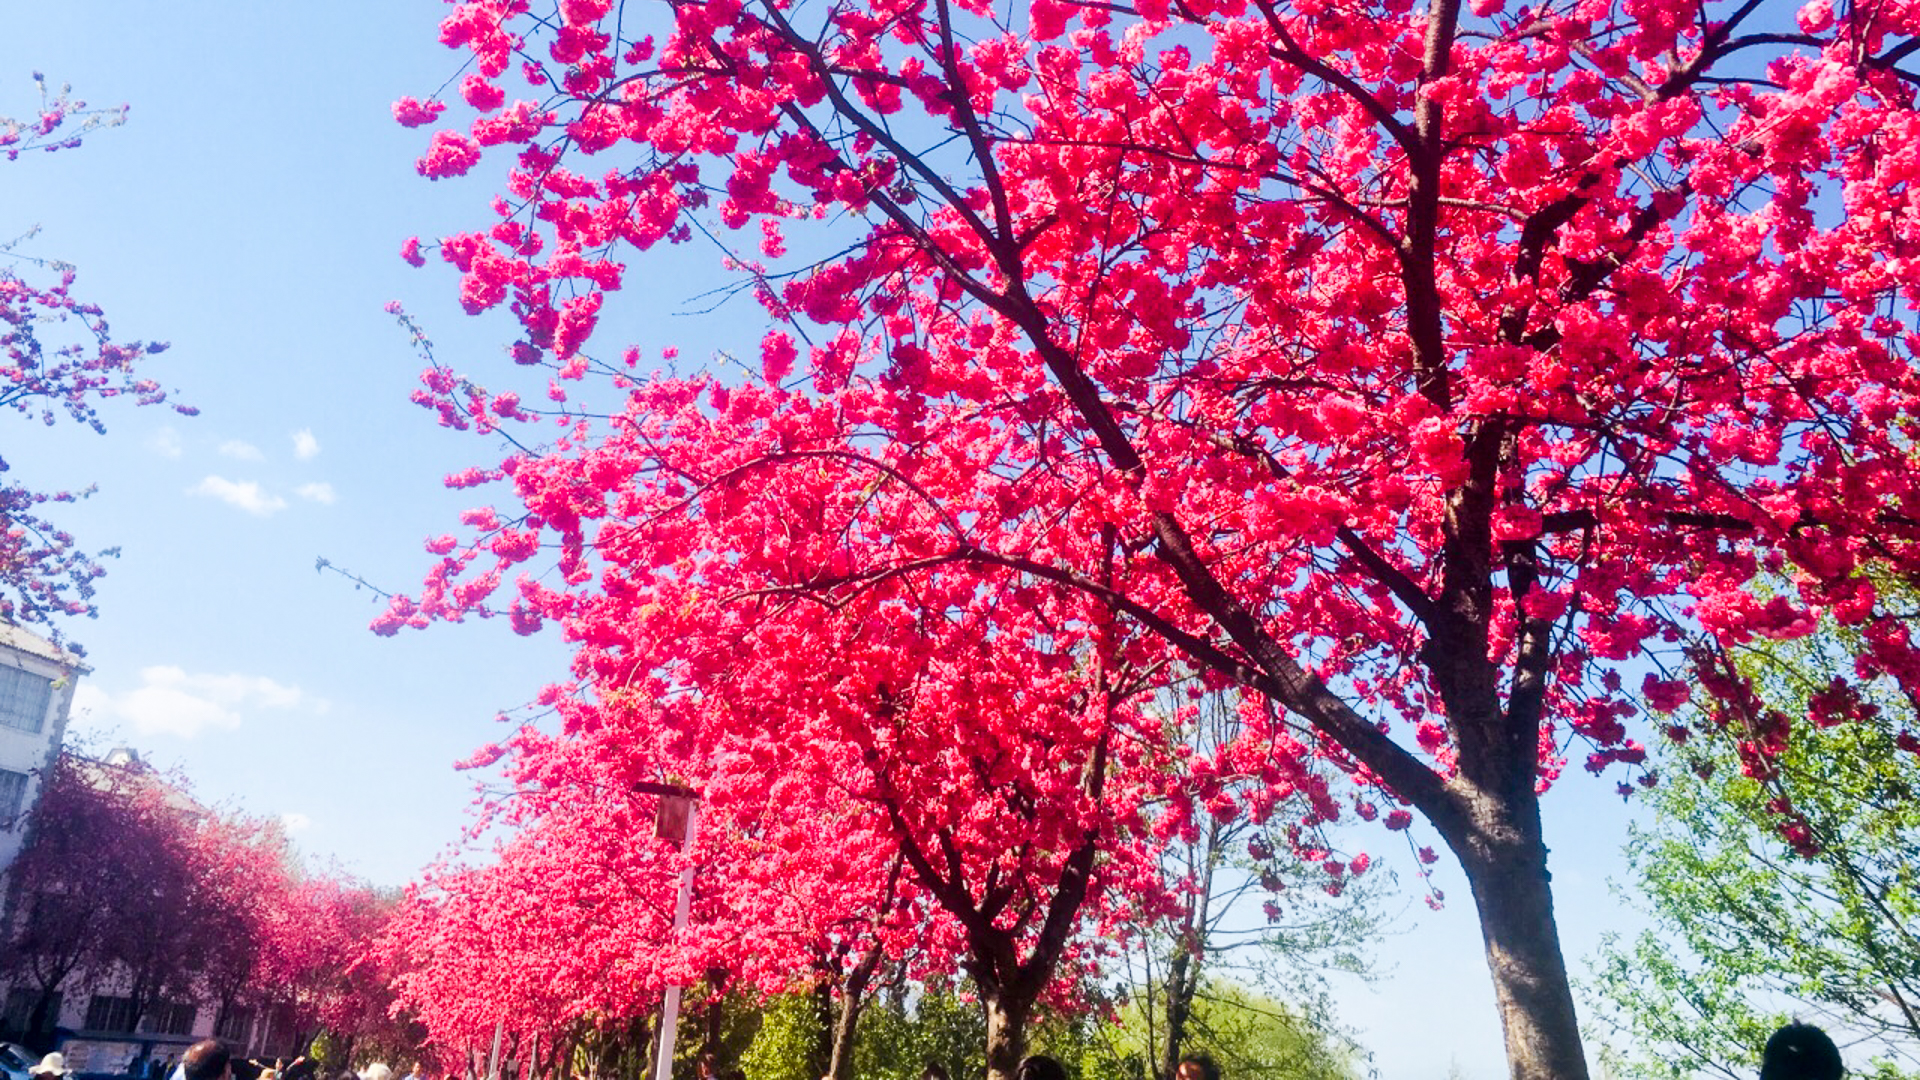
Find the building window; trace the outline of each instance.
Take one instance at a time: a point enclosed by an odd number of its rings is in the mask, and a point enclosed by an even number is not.
[[[14,667],[0,667],[0,725],[34,733],[42,732],[51,700],[52,684],[51,679]]]
[[[253,1021],[253,1015],[250,1009],[230,1008],[222,1012],[214,1031],[214,1036],[232,1043],[244,1045],[249,1042]]]
[[[152,1034],[187,1035],[192,1034],[196,1010],[194,1004],[162,1001],[151,1005],[142,1021],[141,1031]]]
[[[34,1033],[29,1031],[33,1010],[40,996],[38,991],[30,988],[16,987],[8,991],[5,1007],[4,1024],[7,1030],[17,1033]],[[50,1032],[58,1022],[62,999],[62,995],[57,991],[50,996],[48,1008],[38,1032]]]
[[[0,769],[0,828],[12,828],[17,821],[23,809],[27,785],[29,777],[24,773]]]
[[[132,1032],[136,1013],[134,998],[95,994],[89,1000],[84,1027],[88,1030],[104,1032]]]

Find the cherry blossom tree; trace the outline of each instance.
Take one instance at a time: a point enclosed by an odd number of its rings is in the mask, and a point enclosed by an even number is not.
[[[42,782],[42,791],[25,825],[26,841],[8,876],[9,925],[4,954],[8,969],[26,975],[38,992],[37,1015],[70,980],[92,983],[111,978],[134,1001],[135,1021],[158,1000],[188,1000],[198,995],[198,981],[208,958],[223,945],[224,920],[200,918],[199,902],[213,883],[203,880],[194,840],[204,811],[184,794],[179,778],[161,775],[142,763],[97,761],[68,751],[60,755]],[[39,1031],[43,1016],[35,1015],[27,1026]]]
[[[1792,737],[1759,715],[1724,650],[1753,638],[1805,635],[1820,611],[1866,635],[1857,673],[1920,690],[1920,659],[1905,621],[1885,617],[1867,567],[1912,579],[1920,558],[1915,469],[1916,140],[1920,4],[1434,0],[1040,0],[1006,9],[967,0],[721,0],[642,7],[599,0],[473,0],[442,22],[442,42],[473,55],[459,92],[475,117],[434,132],[419,171],[449,178],[505,152],[510,168],[489,226],[402,250],[453,264],[469,311],[509,307],[523,328],[511,357],[546,384],[431,365],[417,398],[449,425],[516,440],[507,460],[450,479],[511,490],[430,547],[440,557],[418,596],[396,598],[380,630],[502,607],[523,632],[555,619],[577,647],[575,695],[610,703],[662,700],[652,740],[707,740],[713,776],[791,747],[766,728],[812,728],[817,785],[911,766],[892,716],[909,701],[931,752],[969,738],[943,725],[964,716],[1017,758],[1048,757],[1065,728],[1108,725],[1108,676],[1245,690],[1237,738],[1208,756],[1165,747],[1142,717],[1110,728],[1182,771],[1199,805],[1230,816],[1249,776],[1259,803],[1313,785],[1310,758],[1347,774],[1388,829],[1425,818],[1470,881],[1515,1080],[1587,1076],[1552,905],[1538,799],[1571,760],[1649,783],[1635,719],[1702,694],[1702,723],[1737,725],[1752,769]],[[716,244],[770,324],[753,377],[648,372],[592,337],[609,296],[677,287],[628,260],[698,234]],[[1037,812],[1069,837],[1093,807],[1057,785]],[[1066,677],[1094,692],[1040,706],[1003,689]],[[402,123],[439,124],[445,103],[403,99]],[[958,792],[899,787],[901,812]],[[1323,818],[1347,812],[1324,788],[1310,791]],[[1759,574],[1784,574],[1793,590],[1762,596]]]
[[[50,1012],[59,994],[76,977],[105,974],[114,960],[111,944],[116,913],[135,902],[155,873],[173,869],[162,864],[173,849],[161,806],[144,799],[134,777],[121,770],[105,768],[69,753],[61,755],[42,780],[38,801],[24,825],[28,839],[8,872],[7,910],[10,923],[3,953],[6,972],[37,994],[26,1029],[32,1033],[50,1030],[54,1019]]]
[[[655,965],[671,919],[673,876],[645,864],[629,875],[603,871],[600,861],[627,845],[559,843],[558,830],[530,831],[483,867],[444,867],[410,890],[384,934],[383,948],[395,975],[398,1002],[421,1022],[444,1059],[470,1047],[486,1051],[498,1023],[523,1037],[538,1033],[551,1037],[587,1016],[614,1022],[649,1014],[666,975]]]
[[[764,994],[795,990],[796,971],[815,971],[841,1002],[828,1072],[847,1067],[862,994],[883,958],[912,959],[911,974],[943,980],[964,966],[987,1011],[989,1067],[1009,1075],[1023,1054],[1025,1029],[1037,1003],[1071,1004],[1073,990],[1097,959],[1082,932],[1097,925],[1105,938],[1170,910],[1174,890],[1153,853],[1166,839],[1195,829],[1195,791],[1211,800],[1203,819],[1243,812],[1218,781],[1188,782],[1189,761],[1168,762],[1169,727],[1192,706],[1144,707],[1158,676],[1127,669],[1127,654],[1140,643],[1121,633],[1093,634],[1084,652],[1063,652],[1062,624],[1113,625],[1100,603],[1068,589],[1051,604],[1006,609],[992,596],[949,603],[944,620],[916,627],[901,597],[876,588],[837,610],[780,603],[717,635],[690,609],[688,652],[657,661],[683,666],[689,656],[725,669],[724,691],[653,706],[672,677],[662,671],[635,685],[632,656],[621,657],[593,699],[563,698],[560,736],[529,729],[478,761],[513,753],[504,822],[522,828],[493,865],[433,881],[400,951],[437,959],[410,982],[410,998],[424,1016],[451,1007],[442,1042],[470,1045],[503,1015],[552,1028],[588,1013],[620,1018],[651,1005],[650,980],[630,986],[598,957],[603,950],[628,963],[627,979],[678,970],[667,982],[691,982],[715,967]],[[605,894],[639,891],[648,911],[666,910],[656,891],[673,878],[631,805],[637,780],[670,774],[702,792],[694,931],[676,943],[656,918],[604,916]],[[1297,785],[1320,807],[1329,799],[1324,778],[1250,764],[1252,812],[1264,818],[1284,787]],[[798,643],[829,635],[841,663],[796,669],[787,659]],[[1176,792],[1149,822],[1141,807],[1172,783]],[[592,995],[638,993],[619,1003],[570,999],[575,986]],[[627,861],[651,849],[654,868]]]
[[[199,968],[200,995],[223,1017],[235,1011],[261,1019],[263,1043],[278,1029],[278,1041],[304,1047],[318,1031],[327,1030],[347,1041],[392,1035],[395,1024],[387,1015],[392,995],[384,991],[385,970],[367,963],[368,945],[377,938],[392,908],[374,889],[339,872],[307,867],[279,821],[228,812],[205,815],[192,833],[192,858],[200,884],[188,921],[195,933],[211,941]]]
[[[101,309],[73,294],[76,271],[72,265],[31,255],[21,247],[38,229],[0,244],[0,407],[51,425],[63,419],[106,432],[99,409],[112,398],[125,397],[142,406],[167,402],[167,391],[140,372],[141,360],[167,350],[165,342],[115,342]],[[58,636],[55,616],[95,615],[94,582],[105,573],[100,561],[117,553],[115,549],[90,554],[46,516],[48,504],[72,503],[92,491],[36,491],[17,482],[0,483],[0,618],[13,623],[45,625]],[[0,116],[0,149],[11,163],[27,152],[75,149],[88,131],[123,123],[127,109],[91,109],[65,86],[51,94],[42,75],[34,73],[42,100],[35,116],[23,121]],[[194,408],[174,404],[175,412],[193,416]],[[0,473],[10,469],[0,458]]]
[[[731,988],[766,995],[808,990],[838,1002],[822,1032],[829,1074],[847,1076],[859,1012],[882,961],[945,978],[956,958],[967,966],[988,1006],[996,1067],[1009,1071],[1020,1056],[1027,1016],[1061,963],[1074,957],[1083,915],[1098,909],[1094,855],[1110,853],[1100,836],[1123,835],[1124,816],[1096,799],[1110,771],[1097,761],[1045,759],[1066,792],[1036,792],[1013,747],[989,748],[993,730],[927,722],[946,689],[910,673],[917,655],[875,642],[862,646],[900,689],[847,697],[850,709],[812,712],[810,728],[793,712],[769,713],[759,726],[692,706],[671,721],[646,708],[567,703],[569,739],[526,730],[513,742],[513,800],[505,811],[520,830],[490,865],[437,875],[396,924],[393,945],[407,967],[402,993],[444,1047],[482,1044],[502,1017],[549,1037],[590,1016],[613,1023],[649,1014],[667,983],[689,984],[723,971]],[[634,784],[678,760],[674,775],[697,780],[702,806],[698,845],[685,857],[651,834],[650,800],[633,795]],[[821,728],[883,729],[920,746],[871,765],[845,760],[846,744]],[[676,935],[665,921],[683,857],[698,867],[689,927]],[[805,702],[827,701],[845,673],[821,668],[818,687],[783,683]],[[959,732],[973,733],[978,745],[935,752],[929,742]],[[659,755],[652,732],[681,730],[687,743]],[[982,771],[1004,774],[1004,787],[981,798]],[[1086,804],[1040,815],[1049,798]],[[887,720],[871,715],[874,700],[889,701]],[[1085,726],[1084,712],[1074,708],[1063,719]],[[1080,792],[1096,776],[1092,801]]]
[[[134,998],[139,1014],[162,1000],[210,1005],[220,1016],[233,1009],[264,1010],[310,1034],[323,1025],[348,1036],[388,1030],[387,999],[365,985],[350,985],[353,968],[386,917],[369,889],[335,874],[304,869],[278,822],[210,809],[195,800],[183,777],[154,769],[137,758],[97,760],[68,749],[55,759],[25,826],[26,840],[7,877],[7,932],[0,939],[0,971],[37,992],[28,1031],[51,1030],[49,1010],[60,992],[107,984]]]
[[[291,981],[286,984],[292,996],[291,1012],[303,1045],[322,1033],[326,1033],[341,1065],[353,1060],[355,1052],[392,1057],[416,1054],[426,1038],[423,1029],[398,1006],[397,973],[378,945],[398,914],[402,900],[397,890],[375,888],[339,875],[319,876],[307,886],[304,907],[313,913],[317,940],[304,949],[283,948],[293,962]]]

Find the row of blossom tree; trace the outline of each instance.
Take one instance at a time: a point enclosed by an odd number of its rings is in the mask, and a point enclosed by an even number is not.
[[[509,793],[479,825],[508,837],[480,864],[441,866],[410,890],[383,943],[399,1001],[450,1063],[486,1058],[499,1032],[516,1060],[575,1067],[616,1043],[645,1056],[669,985],[695,986],[704,1001],[701,1019],[717,1025],[719,1004],[803,993],[822,1002],[815,1042],[823,1074],[849,1078],[862,1014],[880,986],[961,987],[988,1010],[989,1034],[1020,1041],[1037,1006],[1071,1016],[1085,1011],[1119,980],[1157,1021],[1150,1071],[1171,1076],[1200,983],[1230,966],[1220,925],[1232,922],[1244,944],[1268,944],[1262,962],[1330,963],[1365,931],[1364,905],[1346,894],[1346,880],[1367,870],[1363,855],[1341,875],[1289,857],[1288,840],[1314,828],[1311,810],[1287,809],[1253,830],[1162,795],[1168,774],[1124,752],[1118,764],[1100,762],[1101,744],[1117,742],[1109,725],[1090,725],[1081,758],[1063,766],[1044,752],[1044,738],[1075,739],[1071,712],[1044,729],[1043,691],[1033,688],[1032,735],[996,748],[985,728],[954,762],[930,742],[907,756],[927,758],[918,785],[957,787],[947,769],[998,771],[999,786],[922,805],[881,786],[907,782],[904,762],[878,780],[852,762],[840,784],[822,785],[794,757],[837,745],[797,731],[777,762],[699,793],[697,839],[689,854],[657,827],[658,797],[638,782],[710,751],[696,746],[639,765],[634,748],[643,732],[626,712],[580,711],[577,701],[561,705],[570,738],[527,730],[479,760],[509,752]],[[674,929],[675,894],[685,867],[695,868],[690,918]],[[951,737],[909,716],[890,732],[901,740]],[[1189,704],[1134,724],[1196,722]],[[1062,827],[1049,801],[1067,801],[1086,823]],[[1288,988],[1293,1000],[1315,984],[1309,977]],[[1126,983],[1149,966],[1163,973]]]
[[[1030,0],[707,0],[700,2],[470,0],[442,22],[441,41],[472,56],[458,91],[473,115],[434,132],[419,171],[439,179],[510,159],[487,225],[402,251],[451,263],[469,311],[510,308],[521,331],[497,371],[427,370],[417,398],[446,424],[513,447],[450,482],[504,489],[447,537],[419,594],[395,598],[380,630],[499,611],[525,633],[556,621],[577,651],[552,730],[513,744],[516,782],[578,858],[617,867],[639,821],[634,783],[667,779],[698,788],[713,822],[691,854],[744,918],[725,942],[664,930],[675,853],[647,848],[623,895],[569,897],[567,919],[596,902],[630,904],[640,967],[606,992],[642,991],[716,967],[747,982],[796,939],[856,957],[871,946],[959,959],[988,1003],[992,1076],[1011,1075],[1026,1016],[1119,913],[1169,903],[1155,851],[1169,836],[1306,797],[1296,848],[1336,883],[1366,861],[1329,856],[1312,826],[1347,814],[1435,832],[1469,879],[1515,1080],[1582,1080],[1588,1069],[1555,922],[1539,799],[1570,763],[1646,784],[1644,731],[1687,734],[1665,711],[1732,733],[1745,769],[1765,774],[1801,720],[1764,707],[1728,655],[1753,640],[1806,635],[1824,612],[1865,639],[1821,722],[1848,722],[1855,679],[1920,689],[1912,624],[1881,601],[1872,575],[1920,576],[1918,305],[1920,301],[1920,4],[1909,0]],[[710,244],[768,330],[748,372],[650,372],[597,329],[622,293],[684,289],[683,261],[629,259],[689,240]],[[1201,745],[1170,699],[1233,692],[1233,737]],[[402,123],[442,124],[446,102],[402,100]],[[1812,843],[1792,804],[1781,805],[1785,835]]]
[[[387,976],[364,960],[366,943],[378,937],[393,904],[362,883],[305,866],[277,821],[213,810],[195,801],[183,778],[158,771],[136,758],[100,761],[66,750],[51,768],[28,820],[24,848],[9,872],[6,898],[7,932],[0,942],[0,971],[12,986],[32,993],[24,1032],[30,1040],[52,1031],[58,1001],[93,991],[132,999],[129,1030],[160,1005],[189,1003],[223,1020],[241,1013],[280,1026],[265,1035],[273,1045],[305,1047],[323,1030],[346,1050],[367,1037],[388,1045],[405,1040],[388,1017]]]

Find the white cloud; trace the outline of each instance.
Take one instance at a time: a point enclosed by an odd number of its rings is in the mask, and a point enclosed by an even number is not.
[[[92,714],[96,719],[104,718],[105,714],[110,708],[110,699],[105,692],[89,682],[83,682],[75,688],[71,709],[72,714],[76,716]]]
[[[307,500],[323,504],[331,504],[337,499],[332,484],[324,482],[316,482],[303,485],[296,489],[296,494]]]
[[[239,460],[252,461],[264,461],[264,456],[258,448],[251,444],[241,440],[234,439],[225,441],[219,446],[218,451],[221,455]]]
[[[181,457],[183,453],[182,440],[177,430],[170,426],[163,426],[152,435],[148,444],[153,451],[164,457],[176,459]]]
[[[266,492],[254,481],[236,482],[217,476],[209,475],[187,493],[213,497],[254,515],[265,517],[284,509],[288,505],[284,499]]]
[[[256,710],[324,712],[326,704],[294,686],[285,685],[263,676],[194,674],[174,666],[160,665],[140,670],[141,686],[118,695],[86,682],[76,689],[75,710],[88,712],[94,724],[116,719],[128,722],[137,734],[158,734],[192,738],[209,729],[231,730],[240,726],[246,715]]]
[[[309,830],[312,826],[312,819],[307,814],[296,812],[288,812],[281,814],[280,819],[283,827],[289,835],[296,834]]]
[[[320,445],[310,429],[304,429],[292,433],[291,437],[294,445],[294,453],[299,460],[310,460],[320,452]]]

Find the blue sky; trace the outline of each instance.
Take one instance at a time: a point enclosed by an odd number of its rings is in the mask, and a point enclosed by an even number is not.
[[[73,151],[29,155],[0,169],[0,232],[43,226],[30,251],[80,266],[76,292],[106,308],[117,337],[168,339],[174,346],[147,369],[203,413],[186,419],[159,408],[108,410],[108,435],[8,418],[14,477],[42,490],[100,483],[99,495],[59,516],[88,547],[123,546],[102,586],[102,618],[66,628],[90,650],[79,727],[96,740],[129,743],[187,770],[204,795],[292,820],[302,843],[379,882],[399,883],[457,833],[472,781],[447,767],[490,736],[490,718],[565,671],[557,641],[527,642],[492,624],[380,640],[363,629],[376,610],[368,594],[313,567],[321,555],[390,587],[408,587],[425,565],[420,539],[447,526],[467,501],[440,489],[438,478],[492,449],[440,430],[406,399],[419,365],[383,304],[405,298],[456,348],[479,348],[497,332],[459,314],[446,281],[413,271],[393,254],[406,234],[449,227],[474,196],[431,186],[412,173],[418,135],[390,123],[387,104],[450,66],[435,39],[436,5],[151,5],[67,2],[9,10],[0,56],[0,113],[25,115],[36,105],[32,69],[97,105],[131,103],[130,121]]]
[[[396,256],[406,236],[434,237],[485,222],[489,174],[429,184],[412,167],[427,139],[390,121],[394,98],[433,94],[460,62],[435,39],[443,5],[425,0],[344,0],[316,4],[61,2],[4,4],[7,32],[0,40],[0,116],[32,112],[35,69],[96,105],[132,104],[128,125],[95,135],[79,150],[0,163],[0,235],[44,227],[30,253],[79,265],[78,293],[106,308],[117,336],[171,341],[149,371],[203,413],[192,420],[158,409],[111,411],[108,436],[2,418],[13,476],[41,490],[100,483],[98,496],[59,515],[87,547],[123,546],[101,588],[101,618],[67,628],[90,651],[76,728],[96,745],[131,744],[161,764],[182,766],[205,798],[288,820],[303,848],[381,884],[400,884],[458,837],[474,781],[450,765],[500,733],[493,718],[565,674],[565,652],[553,635],[521,640],[502,623],[478,623],[378,639],[364,628],[380,608],[366,592],[313,568],[321,555],[386,587],[411,589],[428,562],[421,545],[480,497],[443,490],[440,476],[498,456],[474,436],[443,431],[407,400],[420,366],[384,304],[401,299],[457,367],[495,371],[510,330],[502,319],[461,314],[453,274],[437,264],[416,272]],[[1402,933],[1383,944],[1390,980],[1376,987],[1341,986],[1342,1019],[1360,1029],[1384,1080],[1504,1076],[1496,1016],[1465,884],[1443,863],[1448,908],[1434,915],[1412,898]],[[1562,927],[1573,967],[1623,914],[1604,889],[1624,827],[1611,784],[1573,775],[1547,806]],[[753,318],[695,320],[675,315],[706,255],[691,251],[629,283],[611,333],[651,351],[672,343],[694,358],[760,337]]]

